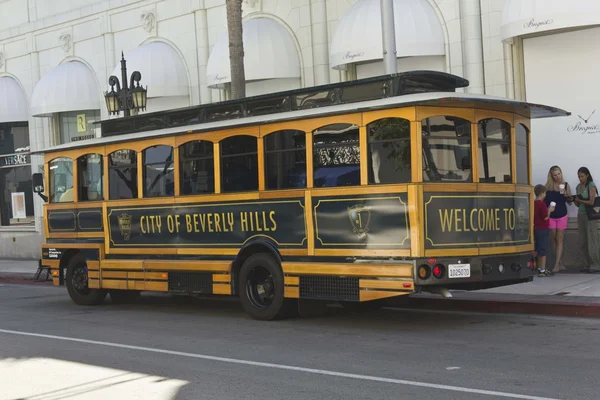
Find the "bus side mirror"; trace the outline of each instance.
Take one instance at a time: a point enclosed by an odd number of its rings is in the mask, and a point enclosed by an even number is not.
[[[46,202],[48,201],[48,197],[43,194],[44,190],[44,177],[42,173],[34,173],[32,177],[33,188],[33,192],[36,193]]]

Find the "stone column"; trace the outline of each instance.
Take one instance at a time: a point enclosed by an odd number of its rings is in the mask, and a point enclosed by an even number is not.
[[[38,151],[50,147],[53,143],[50,132],[46,132],[44,128],[44,122],[49,118],[44,118],[29,116],[29,123],[30,151]],[[37,51],[30,52],[31,80],[31,88],[32,92],[41,77],[40,71],[39,54]],[[34,203],[35,229],[43,235],[44,234],[43,213],[43,202],[38,195],[34,195]],[[44,164],[44,159],[43,155],[31,155],[31,173],[42,172]]]
[[[207,85],[206,73],[209,56],[208,28],[207,17],[207,13],[206,9],[196,10],[195,13],[196,34],[197,46],[198,68],[200,97],[200,104],[212,103],[212,94],[210,89]]]
[[[329,58],[328,37],[326,0],[310,0],[311,25],[314,80],[315,85],[330,84]]]
[[[469,80],[470,84],[466,91],[470,93],[485,93],[485,82],[482,35],[481,20],[481,10],[479,0],[460,0],[459,6],[460,6],[461,25],[463,56],[463,65],[465,78]]]

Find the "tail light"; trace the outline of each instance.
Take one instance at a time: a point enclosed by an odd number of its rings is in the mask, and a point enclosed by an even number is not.
[[[437,264],[433,267],[432,272],[434,277],[438,279],[440,279],[444,276],[445,270],[444,266],[441,264]]]
[[[419,278],[424,280],[428,279],[431,275],[431,268],[427,265],[420,265],[418,269],[418,274]]]

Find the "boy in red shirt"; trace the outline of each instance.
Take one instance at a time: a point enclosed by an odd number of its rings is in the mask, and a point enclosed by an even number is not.
[[[545,270],[546,260],[546,254],[548,250],[548,246],[550,237],[549,222],[549,217],[555,208],[555,204],[550,203],[550,207],[546,207],[544,200],[546,196],[546,186],[539,184],[535,186],[534,191],[536,198],[534,205],[534,241],[535,251],[537,254],[537,264],[539,272],[538,276],[541,277],[551,276],[554,274],[549,270]]]

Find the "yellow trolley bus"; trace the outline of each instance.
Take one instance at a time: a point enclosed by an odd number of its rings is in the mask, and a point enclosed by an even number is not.
[[[101,121],[102,137],[60,145],[45,150],[45,174],[34,174],[34,191],[44,198],[45,243],[42,247],[42,266],[51,269],[54,286],[65,285],[75,304],[98,305],[110,294],[113,302],[132,302],[142,290],[178,294],[239,296],[244,309],[256,319],[269,320],[291,316],[303,299],[345,303],[367,302],[424,291],[445,294],[452,289],[472,290],[531,281],[531,260],[533,249],[533,199],[530,162],[530,119],[569,115],[566,111],[551,107],[456,91],[469,85],[462,77],[430,71],[416,71],[186,108]]]

